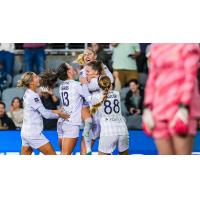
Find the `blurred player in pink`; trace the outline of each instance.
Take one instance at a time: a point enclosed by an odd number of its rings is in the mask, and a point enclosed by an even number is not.
[[[159,154],[192,154],[193,139],[197,131],[197,118],[200,117],[200,97],[198,89],[197,73],[199,66],[200,49],[198,44],[182,44],[152,44],[150,51],[150,58],[149,75],[145,91],[145,99],[144,103],[145,107],[143,117],[143,127],[146,133],[154,138]]]

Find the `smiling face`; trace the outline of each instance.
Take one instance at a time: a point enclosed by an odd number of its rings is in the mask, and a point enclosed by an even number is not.
[[[99,75],[98,71],[97,71],[92,68],[92,66],[89,66],[87,65],[85,66],[87,79],[90,81],[91,79],[99,76]]]
[[[84,63],[88,64],[90,62],[95,61],[97,56],[96,55],[92,50],[88,49],[87,48],[84,52],[84,58],[83,56],[84,62]]]
[[[134,82],[131,82],[129,85],[130,89],[133,93],[137,92],[139,88],[139,85]]]

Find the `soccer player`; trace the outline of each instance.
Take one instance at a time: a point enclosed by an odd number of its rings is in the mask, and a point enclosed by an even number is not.
[[[120,155],[128,155],[129,142],[129,138],[128,131],[124,118],[121,113],[120,96],[118,91],[111,90],[111,85],[112,87],[111,81],[109,77],[104,75],[100,75],[98,79],[98,83],[101,90],[99,93],[94,93],[86,98],[87,102],[89,102],[91,106],[91,112],[100,125],[100,137],[98,151],[98,155],[109,155],[117,148]],[[88,94],[88,91],[83,93]]]
[[[71,154],[77,142],[79,136],[81,121],[82,121],[81,116],[81,111],[83,103],[83,99],[84,95],[83,92],[82,87],[79,82],[74,80],[74,77],[75,73],[73,67],[66,63],[62,63],[58,68],[57,71],[57,75],[59,79],[63,81],[63,82],[60,86],[59,91],[61,99],[61,101],[64,111],[70,115],[70,117],[68,121],[64,121],[61,119],[57,122],[61,124],[58,127],[58,133],[63,135],[62,144],[62,154],[72,155]]]
[[[85,123],[83,133],[83,137],[81,143],[81,154],[90,154],[91,152],[91,148],[90,141],[91,137],[89,134],[91,130],[92,126],[92,119],[89,111],[89,107],[88,103],[84,100],[82,111],[82,119],[83,119]],[[95,51],[91,48],[86,48],[84,51],[84,53],[78,57],[77,62],[81,65],[85,66],[89,63],[95,61],[96,61],[97,56]],[[100,89],[97,80],[94,79],[92,83],[90,84],[89,91],[92,92],[98,92]],[[114,80],[112,74],[107,67],[103,64],[102,64],[100,69],[101,71],[103,66],[104,73],[110,78],[112,83],[113,83]],[[84,68],[80,71],[80,78],[86,78],[86,67],[82,67]],[[95,126],[94,124],[93,127]]]
[[[42,116],[45,118],[52,119],[60,117],[66,120],[69,116],[61,111],[62,110],[46,110],[43,105],[38,94],[37,95],[37,90],[40,84],[39,82],[39,78],[35,73],[31,72],[27,72],[23,74],[21,78],[18,82],[18,87],[25,87],[27,88],[23,98],[24,110],[23,123],[21,131],[22,144],[21,153],[23,155],[28,155],[32,154],[33,150],[33,148],[38,150],[44,154],[49,155],[54,155],[56,154],[48,139],[42,134],[43,128],[43,123]]]
[[[171,44],[152,44],[150,51],[150,58],[149,75],[145,91],[145,107],[143,115],[143,127],[147,134],[153,137],[157,146],[159,154],[192,154],[193,139],[196,134],[197,124],[197,119],[200,115],[200,96],[198,90],[197,72],[199,67],[200,50],[198,44]]]
[[[43,72],[42,77],[46,80],[44,81],[43,82],[43,86],[48,87],[48,85],[54,86],[58,78],[63,81],[60,86],[59,90],[61,101],[62,108],[64,112],[70,115],[70,118],[67,120],[63,120],[61,117],[58,121],[58,125],[57,128],[59,139],[60,145],[62,142],[61,154],[64,155],[71,155],[76,144],[79,136],[80,127],[82,119],[81,118],[81,111],[83,103],[84,93],[83,95],[83,91],[84,83],[82,86],[79,82],[74,80],[75,72],[71,65],[70,65],[66,63],[62,63],[57,69],[56,72],[50,71]]]

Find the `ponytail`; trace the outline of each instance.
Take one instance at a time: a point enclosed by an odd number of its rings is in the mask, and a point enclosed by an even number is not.
[[[90,110],[91,114],[95,114],[100,106],[107,100],[109,91],[110,91],[111,85],[112,85],[111,82],[110,78],[107,76],[100,76],[98,79],[98,83],[100,88],[104,91],[103,96],[104,94],[102,101],[92,106]]]
[[[22,76],[20,80],[18,80],[17,87],[29,87],[29,85],[32,80],[34,73],[35,72],[25,72]]]

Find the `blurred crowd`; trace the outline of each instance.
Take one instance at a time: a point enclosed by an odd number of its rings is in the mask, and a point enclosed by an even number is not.
[[[104,50],[104,44],[98,43],[87,44],[97,53],[97,59],[103,62],[110,70],[113,74],[115,80],[114,84],[115,90],[121,91],[120,92],[122,103],[122,114],[126,117],[128,128],[131,129],[141,129],[141,117],[143,110],[143,106],[144,90],[148,72],[148,50],[151,43],[114,43],[108,44],[109,50]],[[17,74],[14,74],[15,53],[14,52],[16,44],[12,43],[0,43],[0,88],[2,101],[0,103],[0,130],[6,130],[21,129],[23,118],[23,108],[21,96],[17,96],[17,92],[15,97],[11,99],[11,104],[6,108],[7,99],[2,96],[9,87],[13,87],[12,82]],[[23,43],[23,68],[21,72],[29,71],[33,71],[39,74],[45,69],[49,67],[45,63],[46,56],[45,49],[48,44],[44,43]],[[48,92],[40,90],[40,96],[45,108],[53,110],[59,106],[59,98],[55,91]],[[57,120],[48,120],[44,119],[44,129],[48,130],[52,130],[56,129]]]

